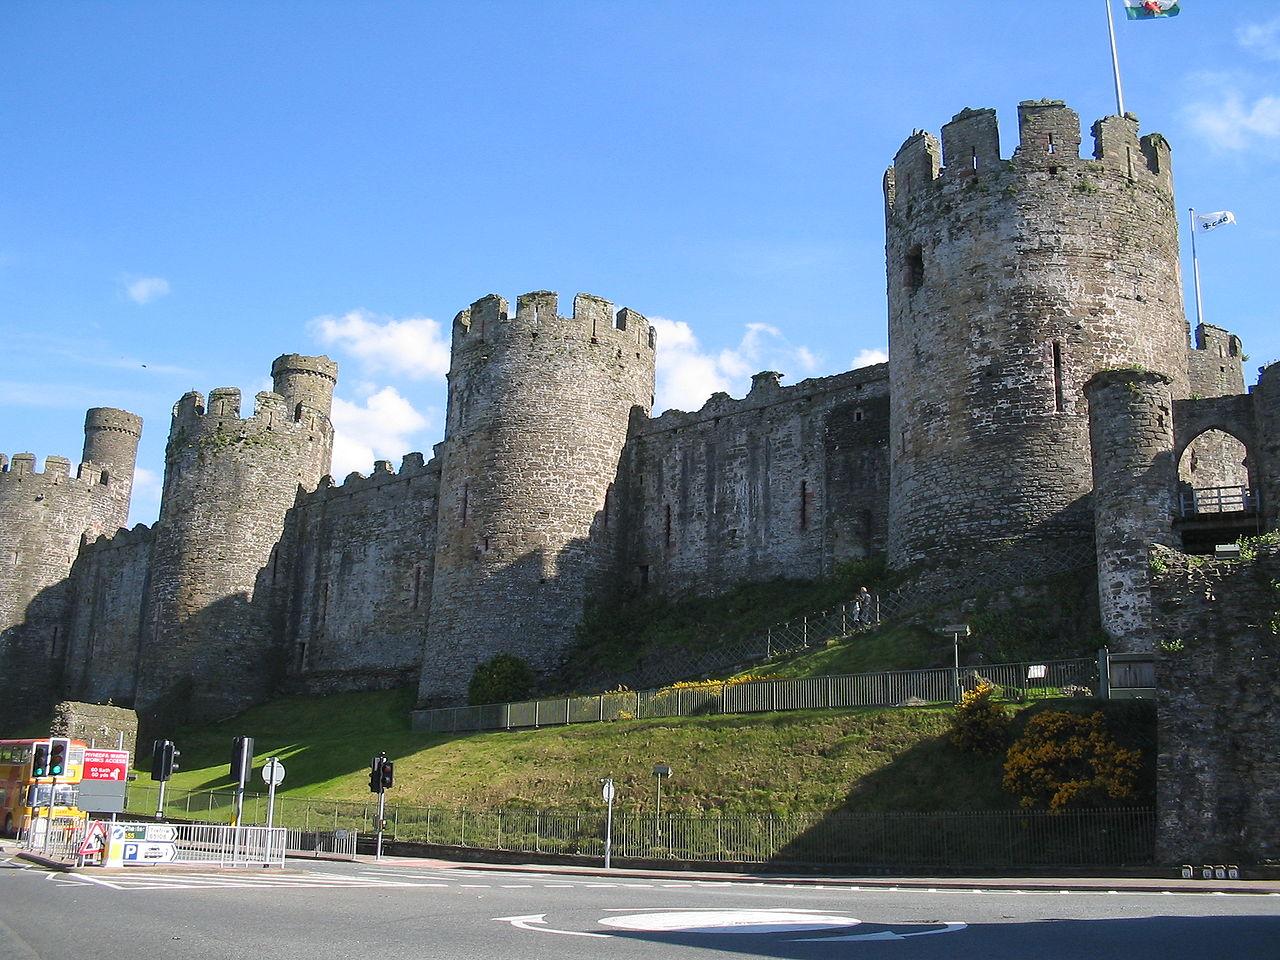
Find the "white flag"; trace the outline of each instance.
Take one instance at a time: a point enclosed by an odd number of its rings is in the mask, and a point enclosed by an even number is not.
[[[1234,213],[1225,210],[1204,214],[1197,214],[1195,218],[1197,228],[1205,233],[1224,225],[1237,223]]]

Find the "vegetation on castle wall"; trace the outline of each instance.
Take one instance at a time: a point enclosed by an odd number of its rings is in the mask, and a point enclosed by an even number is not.
[[[1009,748],[1004,765],[1003,785],[1025,807],[1038,807],[1056,811],[1072,806],[1097,808],[1121,801],[1132,804],[1137,800],[1143,758],[1138,750],[1122,747],[1108,729],[1101,710],[1085,715],[1057,710],[1046,710],[1028,721],[1023,732]]]
[[[535,682],[534,672],[527,662],[513,654],[499,654],[477,667],[470,681],[468,691],[468,702],[473,705],[520,701],[531,697]]]
[[[1010,719],[1007,708],[995,700],[996,687],[984,679],[974,688],[965,692],[960,703],[956,705],[952,718],[951,740],[961,750],[972,753],[995,754],[1003,752],[1007,748]]]

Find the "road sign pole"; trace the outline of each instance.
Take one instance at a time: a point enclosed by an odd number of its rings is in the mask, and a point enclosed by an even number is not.
[[[383,829],[385,806],[385,790],[380,790],[379,795],[377,834],[375,856],[375,860],[381,860],[382,856],[383,836]]]
[[[48,853],[53,823],[53,806],[57,780],[56,777],[51,779],[49,797],[47,807],[46,828],[44,835],[42,852],[46,854]]]
[[[613,807],[615,788],[612,778],[605,778],[604,797],[607,803],[606,830],[604,844],[604,867],[607,871],[611,866],[611,842]]]

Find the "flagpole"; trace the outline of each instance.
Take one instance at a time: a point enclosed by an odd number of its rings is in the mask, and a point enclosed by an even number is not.
[[[1191,233],[1193,260],[1193,270],[1194,286],[1197,316],[1197,325],[1202,325],[1203,318],[1200,277],[1196,244],[1196,217],[1194,208],[1189,208],[1189,221]]]
[[[1117,116],[1125,117],[1125,112],[1115,30],[1111,4],[1112,0],[1105,0],[1106,4],[1113,69],[1117,108]]]

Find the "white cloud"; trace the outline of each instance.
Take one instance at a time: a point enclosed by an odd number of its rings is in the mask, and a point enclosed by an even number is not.
[[[878,348],[864,348],[857,353],[850,366],[854,369],[887,362],[889,358],[886,351]]]
[[[1186,115],[1192,128],[1217,148],[1228,150],[1243,150],[1256,140],[1268,140],[1280,138],[1280,96],[1265,94],[1248,99],[1241,90],[1248,83],[1244,78],[1220,74],[1200,74],[1194,79],[1199,88],[1209,91],[1210,96],[1188,103]]]
[[[155,277],[142,277],[125,280],[125,292],[130,299],[137,304],[144,305],[169,294],[171,289],[169,282],[165,278]]]
[[[1240,45],[1247,50],[1264,59],[1280,60],[1280,18],[1276,18],[1267,23],[1246,25],[1237,29],[1236,36]]]
[[[449,368],[450,346],[448,338],[437,321],[423,317],[393,318],[376,315],[364,310],[354,310],[340,316],[327,315],[315,318],[311,323],[312,332],[327,346],[335,347],[356,358],[367,372],[399,374],[414,379],[445,376]]]
[[[135,524],[140,522],[150,524],[155,522],[159,514],[162,485],[162,475],[145,467],[136,466],[131,496],[129,523]]]
[[[764,369],[777,369],[792,375],[813,373],[821,361],[808,347],[791,345],[777,328],[763,323],[749,323],[738,344],[713,353],[703,348],[688,323],[659,317],[650,320],[657,333],[657,381],[655,413],[667,409],[698,410],[713,392],[725,392],[740,396],[747,392],[751,375]]]
[[[339,483],[354,470],[368,475],[376,459],[387,459],[396,464],[405,453],[414,450],[414,435],[429,425],[428,417],[414,408],[412,403],[390,385],[366,394],[362,403],[354,403],[335,396],[331,415],[335,432],[331,473]]]

